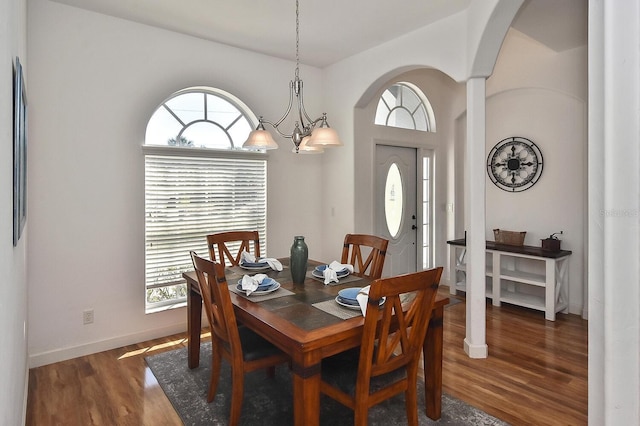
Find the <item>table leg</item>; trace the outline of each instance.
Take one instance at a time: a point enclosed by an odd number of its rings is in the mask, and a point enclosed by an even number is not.
[[[555,321],[556,317],[556,304],[557,300],[556,295],[556,259],[546,259],[545,264],[546,271],[545,296],[545,316],[546,320]]]
[[[299,426],[315,426],[319,425],[320,409],[320,383],[321,379],[320,370],[320,363],[310,367],[303,367],[294,362],[293,367],[294,421],[294,425]]]
[[[442,390],[442,371],[443,349],[443,324],[444,306],[437,306],[433,310],[423,348],[423,353],[425,384],[425,397],[426,413],[428,417],[434,420],[438,420],[441,416]]]
[[[200,340],[201,326],[202,302],[202,296],[190,286],[187,297],[187,311],[188,333],[188,367],[191,369],[198,367],[199,363]]]

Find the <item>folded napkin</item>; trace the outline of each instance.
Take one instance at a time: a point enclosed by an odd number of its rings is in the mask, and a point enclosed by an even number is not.
[[[271,269],[278,271],[282,271],[283,269],[281,262],[274,258],[259,258],[256,262],[256,259],[254,255],[244,250],[241,254],[241,262],[255,263],[259,263],[266,262]]]
[[[354,267],[350,264],[342,264],[337,261],[332,261],[328,266],[328,267],[324,269],[323,273],[324,279],[324,284],[328,284],[332,282],[339,282],[337,276],[337,272],[347,269],[350,273],[354,273]]]
[[[241,288],[245,291],[247,296],[251,294],[252,292],[256,291],[259,286],[266,277],[267,279],[267,275],[263,274],[257,274],[252,277],[248,275],[244,275],[241,281]]]
[[[368,302],[370,286],[365,286],[360,290],[356,296],[356,300],[357,300],[360,306],[362,313],[363,316],[365,316]]]

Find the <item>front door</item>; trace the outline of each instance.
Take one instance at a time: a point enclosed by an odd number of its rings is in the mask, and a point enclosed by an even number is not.
[[[417,271],[417,232],[418,226],[417,213],[417,149],[411,148],[383,145],[376,145],[376,179],[374,200],[375,208],[375,222],[376,234],[389,240],[383,276],[393,276],[405,273]]]

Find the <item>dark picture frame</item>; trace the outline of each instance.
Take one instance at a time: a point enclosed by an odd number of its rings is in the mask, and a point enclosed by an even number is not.
[[[16,58],[14,72],[14,82],[13,86],[14,104],[14,123],[13,136],[14,134],[13,155],[14,164],[13,173],[13,245],[16,246],[22,234],[26,222],[27,208],[26,198],[27,178],[27,104],[25,87],[22,66],[17,56]]]

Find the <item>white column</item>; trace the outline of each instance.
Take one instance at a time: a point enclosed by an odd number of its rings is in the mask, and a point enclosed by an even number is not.
[[[589,95],[588,106],[588,225],[588,259],[587,263],[588,289],[588,329],[588,415],[589,423],[593,425],[605,425],[604,376],[605,376],[604,353],[604,216],[600,214],[604,209],[604,47],[604,15],[603,0],[589,0],[588,43],[588,91]]]
[[[591,115],[588,122],[601,121],[604,126],[590,125],[589,165],[590,197],[589,227],[590,233],[589,263],[596,263],[589,271],[590,297],[589,318],[589,423],[608,425],[640,425],[640,270],[638,266],[640,255],[640,145],[640,45],[640,2],[610,0],[600,1],[590,0],[590,20],[589,75],[590,111],[600,112],[600,116]],[[601,202],[601,210],[595,210],[596,202]],[[592,245],[602,243],[602,249]]]
[[[466,162],[467,178],[465,194],[465,220],[467,235],[466,318],[466,335],[463,348],[470,358],[486,358],[488,351],[486,343],[485,273],[485,252],[486,248],[485,229],[485,138],[485,110],[486,78],[470,78],[467,82],[467,119]]]

